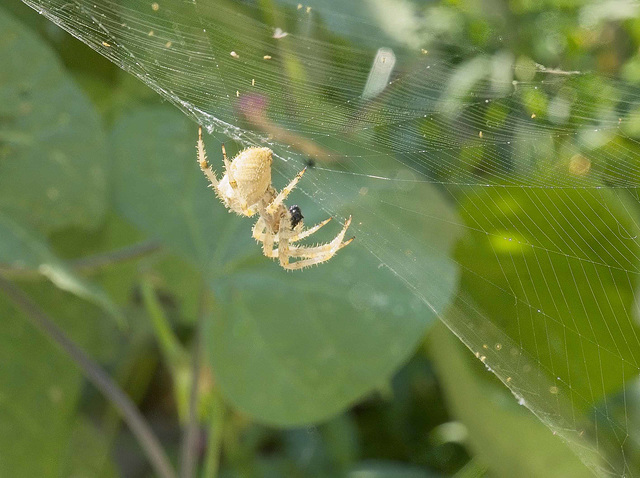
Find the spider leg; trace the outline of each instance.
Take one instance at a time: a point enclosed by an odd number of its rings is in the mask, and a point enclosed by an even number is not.
[[[262,216],[257,220],[252,230],[252,237],[258,241],[263,242],[264,242],[265,238],[266,223],[265,222]]]
[[[324,253],[316,253],[312,255],[308,256],[308,258],[297,261],[292,263],[282,264],[283,267],[288,270],[295,270],[321,263],[327,261],[333,257],[338,250],[342,248],[351,243],[354,238],[352,238],[347,241],[339,245],[337,249]],[[290,253],[293,257],[293,251],[289,251],[289,255]],[[302,251],[298,254],[302,255]],[[306,251],[304,255],[308,254]]]
[[[240,205],[241,210],[243,215],[250,217],[257,213],[259,211],[253,207],[249,207],[246,201],[242,201]]]
[[[289,253],[290,257],[315,257],[315,256],[327,254],[331,256],[341,249],[345,247],[352,242],[355,238],[355,236],[343,242],[335,244],[330,243],[315,247],[294,247],[289,249]]]
[[[316,249],[320,250],[333,249],[337,250],[350,242],[354,239],[352,238],[342,245],[342,241],[351,223],[352,218],[350,215],[345,222],[341,231],[330,243],[312,248],[307,248],[311,250]],[[338,246],[338,249],[334,249]]]
[[[290,249],[290,255],[293,257],[297,257],[301,256],[306,257],[310,254],[323,254],[325,253],[333,255],[339,250],[349,244],[354,238],[352,238],[344,242],[342,242],[348,228],[351,222],[351,216],[345,222],[343,227],[339,234],[329,243],[313,247],[298,246]]]
[[[351,221],[351,217],[349,217],[340,233],[329,243],[318,246],[312,247],[297,246],[289,247],[287,238],[281,239],[283,241],[287,240],[286,251],[280,247],[272,253],[272,258],[277,253],[283,268],[290,270],[294,270],[321,263],[326,261],[335,255],[338,251],[352,242],[354,237],[342,243],[342,241]],[[292,263],[288,262],[290,257],[302,257],[303,259]],[[286,255],[286,260],[283,261],[283,255]]]
[[[287,225],[289,221],[281,221],[278,235],[279,237],[278,258],[281,266],[286,269],[288,269],[290,265],[289,262],[289,241],[287,237],[286,230]]]
[[[227,157],[226,150],[224,143],[222,143],[221,146],[223,156],[223,160],[225,167],[225,173],[229,179],[229,185],[235,190],[237,187],[237,183],[234,178],[231,171],[231,164]]]
[[[290,237],[289,240],[291,242],[295,242],[305,238],[311,235],[329,222],[333,218],[329,217],[329,218],[325,220],[306,230],[304,230],[297,234]]]
[[[219,193],[218,189],[219,183],[215,174],[211,169],[206,156],[206,152],[204,147],[204,143],[202,139],[202,127],[199,127],[197,147],[198,157],[198,161],[200,168],[210,182],[212,187]]]
[[[263,254],[267,257],[277,257],[277,249],[275,252],[273,248],[274,244],[274,234],[268,230],[264,236],[263,243]]]
[[[306,257],[319,254],[328,253],[333,254],[350,243],[354,238],[354,237],[344,242],[342,242],[348,228],[351,222],[351,217],[349,217],[340,232],[332,241],[328,243],[310,247],[308,246],[293,246],[289,247],[289,257]],[[286,229],[284,232],[280,231],[280,240],[286,237]],[[292,241],[290,236],[287,240]],[[274,253],[278,252],[277,248]]]
[[[279,246],[278,249],[273,250],[273,237],[271,237],[270,251],[266,250],[267,241],[265,240],[263,248],[265,256],[273,258],[278,258],[281,266],[286,269],[289,268],[289,243],[287,227],[289,222],[284,220],[280,222],[278,237]],[[268,230],[264,238],[270,235]]]
[[[282,203],[295,187],[297,183],[305,172],[307,168],[306,167],[301,171],[300,171],[292,181],[276,196],[266,208],[266,212],[270,214],[274,214]]]
[[[354,236],[346,241],[339,244],[334,248],[330,247],[330,244],[317,247],[288,247],[288,254],[290,258],[310,258],[327,256],[329,258],[336,254],[336,252],[350,244],[355,238]],[[279,254],[279,249],[275,249],[273,252],[273,257],[275,257]]]
[[[222,143],[221,146],[223,156],[223,160],[225,167],[225,171],[228,173],[230,169],[230,163],[227,156],[226,151],[226,149],[224,143]]]
[[[333,218],[329,218],[321,222],[310,228],[292,236],[287,239],[291,243],[298,241],[307,237],[314,233],[329,222]],[[257,222],[255,227],[254,225],[253,237],[258,241],[263,241],[264,237],[263,233],[266,228],[263,221],[259,228]]]

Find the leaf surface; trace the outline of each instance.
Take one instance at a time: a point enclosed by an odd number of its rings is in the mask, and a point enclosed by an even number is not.
[[[101,221],[107,204],[105,135],[99,117],[93,106],[62,67],[58,59],[47,44],[0,9],[0,56],[5,67],[0,69],[0,210],[18,221],[45,232],[69,226],[96,227]]]

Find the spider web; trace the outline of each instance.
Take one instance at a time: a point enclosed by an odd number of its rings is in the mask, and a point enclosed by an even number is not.
[[[438,232],[451,218],[428,203],[425,192],[437,190],[459,213],[454,223],[464,236],[451,254],[459,272],[460,292],[451,310],[440,314],[442,321],[487,365],[526,407],[570,445],[597,474],[638,476],[637,400],[640,345],[637,317],[639,172],[640,92],[629,83],[589,73],[546,68],[523,56],[512,55],[498,32],[491,32],[490,52],[471,47],[462,32],[447,37],[442,26],[457,22],[438,7],[380,0],[368,2],[318,1],[308,5],[282,0],[265,9],[253,2],[104,0],[22,0],[138,78],[204,126],[246,144],[268,144],[276,153],[275,173],[283,182],[293,177],[305,160],[315,162],[314,172],[299,188],[329,214],[342,217],[351,212],[358,241],[429,307],[437,311],[449,292],[437,271],[426,269],[412,247],[431,233],[406,228],[407,224],[421,224]],[[615,9],[620,19],[636,15],[635,4],[621,2],[617,7],[586,6],[578,11],[583,31],[597,32],[603,15]],[[356,200],[383,185],[397,190],[372,205]],[[399,198],[408,191],[416,200],[409,205]],[[406,244],[391,239],[406,230]],[[393,210],[396,219],[376,211]]]

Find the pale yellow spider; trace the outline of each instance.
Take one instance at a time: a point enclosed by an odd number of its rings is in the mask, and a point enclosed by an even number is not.
[[[291,244],[311,235],[331,220],[330,218],[304,231],[302,212],[299,207],[295,205],[288,208],[283,203],[304,173],[304,168],[278,195],[271,185],[272,150],[265,147],[252,147],[240,152],[230,163],[223,144],[222,147],[225,173],[220,182],[208,164],[200,126],[197,147],[199,164],[220,199],[229,210],[241,215],[250,217],[257,213],[260,217],[253,228],[252,234],[257,241],[262,242],[264,256],[271,258],[278,258],[281,266],[286,269],[293,270],[325,262],[335,255],[337,251],[352,242],[353,238],[342,242],[351,221],[349,216],[340,232],[331,242],[313,247],[297,246]],[[290,262],[290,258],[299,258],[294,262]],[[278,243],[278,248],[274,249],[274,243]]]

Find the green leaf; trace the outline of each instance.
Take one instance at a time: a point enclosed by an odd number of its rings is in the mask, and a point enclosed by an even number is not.
[[[110,465],[107,443],[103,442],[87,424],[78,423],[76,408],[82,386],[82,376],[76,364],[51,341],[31,325],[21,312],[15,309],[0,291],[0,404],[0,476],[23,477],[98,476],[93,473],[88,475],[79,473],[103,463],[107,472]],[[97,360],[112,359],[117,341],[112,323],[102,320],[96,307],[66,293],[46,282],[21,286],[47,312],[75,343]],[[97,461],[102,454],[102,461]]]
[[[592,477],[593,473],[585,466],[564,442],[547,428],[526,408],[518,405],[506,388],[486,369],[442,323],[437,323],[430,331],[428,339],[429,349],[452,414],[466,426],[469,434],[469,445],[489,468],[493,476],[500,477],[527,476],[563,477]]]
[[[625,380],[631,380],[638,375],[639,349],[629,345],[629,337],[637,337],[640,331],[634,318],[637,276],[627,272],[636,270],[640,247],[632,238],[639,234],[629,208],[615,190],[587,189],[516,189],[487,188],[468,195],[461,208],[466,222],[473,226],[455,254],[464,267],[461,285],[488,318],[521,347],[527,355],[539,361],[542,369],[550,371],[549,378],[560,384],[569,384],[571,389],[568,395],[578,410],[591,409],[606,394],[620,390]]]
[[[120,476],[116,467],[110,457],[110,451],[107,437],[94,425],[89,420],[79,417],[76,421],[67,452],[65,469],[61,476],[75,477],[114,478]]]
[[[123,318],[118,309],[105,292],[98,286],[78,276],[57,257],[53,253],[43,239],[38,237],[37,233],[27,230],[6,216],[0,213],[0,262],[19,270],[24,269],[30,271],[36,271],[47,278],[59,288],[92,302],[101,307],[122,324]]]
[[[385,382],[413,351],[428,326],[450,301],[456,286],[456,269],[445,255],[452,237],[452,213],[436,191],[428,187],[406,192],[385,181],[376,181],[366,192],[334,177],[330,196],[322,204],[354,215],[354,232],[364,234],[330,261],[318,267],[293,273],[283,270],[275,261],[265,258],[251,236],[252,221],[229,214],[213,193],[197,165],[195,154],[196,127],[171,109],[147,109],[120,120],[112,135],[116,168],[116,202],[124,216],[190,260],[208,277],[216,300],[212,318],[207,321],[208,352],[217,382],[232,405],[259,419],[279,426],[316,422],[335,414]],[[450,221],[440,221],[433,231],[407,215],[399,218],[398,211],[412,207],[415,200],[428,204]],[[291,204],[299,203],[313,224],[327,217],[316,202],[298,192],[292,195]],[[407,273],[421,293],[412,290],[391,271],[396,262]],[[302,190],[324,181],[320,171],[308,171]],[[421,296],[429,281],[436,282],[427,308]],[[208,153],[213,166],[220,171],[221,156],[213,147]],[[316,236],[322,241],[337,233],[339,227],[335,224]],[[301,167],[292,163],[285,176]],[[381,238],[388,245],[381,250],[376,242]],[[284,164],[277,163],[278,180]],[[386,206],[376,207],[384,197]],[[372,255],[370,247],[380,253]]]
[[[399,462],[376,460],[369,460],[358,464],[347,475],[348,478],[435,478],[443,475],[427,471],[420,467]]]
[[[72,433],[72,420],[81,385],[81,376],[74,364],[40,333],[27,323],[25,319],[0,296],[0,388],[0,468],[2,475],[16,478],[47,477],[61,477],[62,461],[60,457],[64,455]]]
[[[14,218],[46,232],[72,225],[94,227],[100,223],[106,207],[106,156],[104,132],[98,116],[93,106],[74,83],[48,45],[0,9],[0,57],[5,67],[0,70],[0,210]]]

